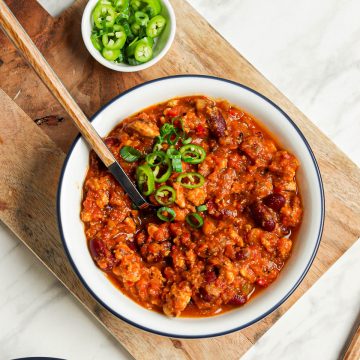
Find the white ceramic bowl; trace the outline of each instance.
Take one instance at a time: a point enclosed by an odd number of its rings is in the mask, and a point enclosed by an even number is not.
[[[88,168],[89,156],[89,148],[81,137],[74,142],[65,162],[60,181],[58,195],[58,218],[60,231],[65,249],[74,268],[84,285],[99,302],[116,316],[140,328],[159,334],[172,337],[187,338],[208,337],[222,335],[248,326],[268,315],[286,300],[298,286],[308,271],[316,254],[322,233],[324,214],[324,198],[322,182],[316,161],[307,141],[292,120],[277,106],[259,93],[237,83],[213,77],[192,75],[184,75],[154,80],[138,86],[123,93],[108,103],[94,115],[92,122],[101,136],[105,136],[123,119],[144,108],[177,96],[204,94],[214,98],[223,98],[255,115],[280,141],[285,148],[294,153],[301,163],[297,176],[299,181],[304,209],[304,216],[291,257],[275,282],[260,295],[256,297],[243,307],[217,316],[205,318],[169,318],[161,314],[147,310],[125,296],[113,285],[95,265],[88,250],[80,215],[83,182]]]
[[[168,20],[165,28],[161,35],[155,40],[154,52],[152,60],[142,64],[133,66],[126,64],[112,62],[104,58],[99,51],[95,49],[90,39],[91,33],[93,27],[91,14],[98,0],[89,0],[84,10],[82,18],[81,28],[83,40],[87,49],[96,60],[104,66],[116,71],[125,72],[133,72],[146,69],[160,61],[170,48],[175,36],[176,28],[176,20],[174,11],[169,1],[170,0],[161,0],[162,6],[162,10],[161,14]]]

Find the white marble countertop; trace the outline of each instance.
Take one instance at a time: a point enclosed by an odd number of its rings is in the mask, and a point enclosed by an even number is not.
[[[356,0],[305,0],[298,2],[283,0],[192,0],[191,2],[222,35],[283,92],[311,119],[355,162],[360,166],[360,148],[358,144],[360,136],[360,2]],[[51,356],[69,359],[126,359],[131,358],[36,259],[23,245],[2,226],[0,226],[0,359],[7,359],[26,356]],[[328,360],[337,358],[360,306],[360,284],[358,277],[360,270],[360,240],[260,339],[242,360],[258,359],[275,360],[307,359]],[[44,2],[60,3],[53,0],[40,0]]]

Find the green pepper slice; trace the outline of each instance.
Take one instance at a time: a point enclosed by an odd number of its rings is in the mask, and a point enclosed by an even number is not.
[[[157,202],[161,205],[170,205],[174,203],[176,199],[176,193],[175,189],[169,186],[165,185],[157,189],[155,193],[155,198]]]
[[[101,39],[97,34],[93,33],[90,38],[93,45],[98,51],[102,51],[103,47],[103,45]]]
[[[194,172],[187,172],[189,173],[184,173],[178,176],[176,180],[176,181],[180,183],[183,187],[191,189],[200,187],[204,185],[205,179],[201,174]]]
[[[110,61],[113,61],[117,59],[121,54],[121,53],[120,49],[113,49],[115,50],[105,48],[102,50],[102,54],[104,58]]]
[[[157,215],[160,220],[167,222],[171,222],[175,219],[176,215],[175,211],[173,209],[164,206],[164,207],[159,208],[157,211]]]
[[[191,213],[187,215],[185,219],[186,221],[191,227],[195,228],[199,228],[204,224],[204,220],[203,219],[199,214],[195,213]]]
[[[154,177],[156,183],[161,183],[166,182],[169,178],[172,172],[172,167],[171,160],[170,158],[166,156],[161,165],[157,165],[153,171]]]
[[[146,164],[139,166],[136,170],[136,174],[137,184],[139,188],[143,195],[148,196],[153,193],[153,192],[155,188],[155,182],[154,175],[150,167]]]
[[[168,151],[166,153],[170,159],[181,159],[181,153],[176,149],[172,147],[170,147],[170,148],[166,150]]]
[[[154,38],[159,36],[162,32],[164,29],[166,24],[166,20],[163,16],[159,15],[158,15],[154,17],[148,22],[146,29],[146,32],[147,36]]]
[[[128,19],[130,14],[129,7],[129,0],[115,0],[114,2],[115,8],[118,13],[118,17],[119,16],[124,19]]]
[[[104,4],[98,4],[93,11],[93,20],[97,28],[101,29],[105,28],[109,28],[113,26],[115,22],[116,17],[116,13],[114,8],[110,5]]]
[[[149,16],[144,12],[140,11],[136,11],[134,15],[135,17],[135,21],[138,25],[142,26],[146,26],[149,20]]]
[[[166,157],[166,154],[162,151],[155,151],[147,155],[145,159],[147,163],[150,167],[154,167],[159,166],[162,164]]]
[[[182,146],[180,149],[181,156],[183,161],[192,164],[198,164],[204,161],[206,157],[206,153],[204,149],[200,146],[193,144],[189,144]]]
[[[102,42],[105,48],[107,49],[114,50],[123,48],[125,44],[127,37],[124,29],[123,26],[119,25],[114,25],[114,29],[113,32],[109,33],[105,33],[102,37]]]
[[[131,26],[131,30],[135,35],[139,35],[141,27],[140,25],[136,23],[132,23]]]
[[[139,0],[131,0],[130,3],[130,5],[134,11],[136,11],[140,9],[141,5],[141,1]]]
[[[138,46],[136,45],[143,43],[143,44],[147,44],[152,47],[154,42],[154,41],[152,38],[146,37],[139,40],[136,39],[127,47],[126,52],[128,57],[134,57],[136,47]]]
[[[142,63],[144,63],[148,61],[152,58],[153,54],[153,52],[152,47],[148,44],[141,42],[137,44],[137,45],[134,52],[134,56],[136,60]]]
[[[162,8],[161,4],[159,0],[144,0],[142,1],[148,5],[144,8],[144,11],[148,13],[151,18],[161,13]]]

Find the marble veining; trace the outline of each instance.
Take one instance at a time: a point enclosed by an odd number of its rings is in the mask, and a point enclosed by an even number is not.
[[[305,0],[298,2],[283,0],[191,0],[191,4],[238,50],[285,94],[356,163],[360,164],[360,67],[360,2],[356,0]],[[79,304],[68,292],[6,228],[0,224],[0,359],[7,359],[25,356],[52,356],[70,359],[126,359],[131,358]],[[331,360],[336,359],[359,309],[360,293],[359,272],[360,240],[252,347],[242,360],[283,360],[302,359]],[[57,14],[74,0],[38,0],[53,14]]]

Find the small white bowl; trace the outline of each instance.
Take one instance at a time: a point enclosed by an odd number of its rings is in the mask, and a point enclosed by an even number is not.
[[[104,58],[98,50],[96,50],[91,41],[90,37],[93,26],[91,13],[99,0],[89,0],[84,10],[82,18],[81,29],[83,40],[87,49],[94,58],[100,63],[106,67],[119,72],[134,72],[146,69],[160,61],[170,48],[174,39],[176,30],[176,20],[173,8],[168,0],[161,0],[162,6],[162,10],[161,14],[167,19],[167,23],[165,29],[155,41],[153,58],[148,62],[138,65],[131,66],[131,65],[120,63],[115,63]]]
[[[106,136],[120,121],[148,106],[179,96],[203,94],[215,98],[227,99],[230,103],[243,108],[260,120],[270,132],[274,134],[282,146],[294,154],[300,161],[301,165],[297,173],[304,210],[303,220],[294,243],[292,255],[277,280],[243,307],[220,315],[206,318],[169,318],[164,315],[145,309],[120,292],[94,264],[88,249],[83,224],[80,219],[82,187],[88,169],[89,159],[89,148],[81,136],[76,140],[69,152],[63,168],[58,191],[58,217],[59,227],[64,247],[75,270],[84,285],[99,302],[116,316],[139,328],[165,336],[183,338],[192,338],[211,337],[221,335],[244,328],[265,317],[283,303],[295,290],[305,276],[311,265],[318,249],[322,233],[324,217],[324,192],[320,174],[315,158],[307,141],[296,125],[279,107],[262,95],[240,84],[227,80],[207,76],[193,75],[182,75],[154,80],[135,87],[119,95],[98,111],[92,119],[92,123],[102,137]]]

